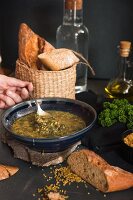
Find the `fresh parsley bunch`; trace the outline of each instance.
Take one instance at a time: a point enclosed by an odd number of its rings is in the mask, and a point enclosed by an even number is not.
[[[103,126],[104,127],[109,127],[117,122],[120,122],[126,124],[128,129],[133,129],[133,105],[129,103],[127,99],[115,99],[111,102],[107,102],[107,101],[103,103],[103,111],[100,112],[98,116],[98,120],[99,124]]]

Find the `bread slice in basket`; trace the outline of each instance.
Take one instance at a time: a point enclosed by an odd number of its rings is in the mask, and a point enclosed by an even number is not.
[[[98,155],[92,151],[88,150],[80,150],[78,151],[73,153],[69,156],[67,161],[72,171],[78,175],[87,182],[98,189],[103,192],[112,192],[127,189],[131,187],[133,187],[133,174],[122,169],[118,167],[113,166],[109,164],[102,158]]]
[[[38,60],[38,55],[41,53],[45,52],[49,52],[54,48],[51,44],[41,37],[32,31],[28,25],[24,23],[23,22],[20,26],[19,31],[19,36],[18,34],[19,40],[19,53],[19,60],[26,64],[30,68],[34,69],[38,69],[42,66],[41,65]]]
[[[75,55],[72,51],[72,50],[64,48],[59,48],[61,49],[54,49],[49,52],[45,52],[39,55],[38,56],[38,57],[40,60],[44,65],[45,66],[49,69],[53,71],[58,71],[71,67],[79,62],[79,58],[76,56]]]

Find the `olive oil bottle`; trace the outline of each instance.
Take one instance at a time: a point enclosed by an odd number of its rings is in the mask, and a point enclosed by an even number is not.
[[[133,102],[133,66],[130,64],[129,59],[129,55],[131,47],[131,42],[127,41],[120,41],[119,52],[119,56],[120,58],[118,68],[118,74],[112,79],[109,82],[105,88],[105,91],[108,98],[125,98],[132,102]]]

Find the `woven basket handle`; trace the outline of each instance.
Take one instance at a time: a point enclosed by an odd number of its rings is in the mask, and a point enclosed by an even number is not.
[[[77,56],[78,56],[78,58],[82,59],[84,62],[79,61],[78,64],[80,63],[85,65],[88,66],[93,76],[94,74],[95,76],[95,73],[89,62],[79,53],[75,51],[72,50],[73,53]]]

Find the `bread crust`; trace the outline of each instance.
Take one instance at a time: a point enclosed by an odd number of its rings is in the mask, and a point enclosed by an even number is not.
[[[5,180],[3,179],[9,178],[9,173],[6,169],[6,168],[1,165],[0,166],[0,180]]]
[[[38,35],[33,32],[29,27],[27,24],[23,23],[20,25],[19,32],[19,36],[18,34],[19,40],[19,50],[18,48],[19,56],[19,60],[23,62],[29,66],[31,68],[35,69],[35,70],[39,69],[40,65],[40,63],[38,61],[38,54],[42,53],[46,51],[47,52],[48,52],[55,48],[54,47],[44,39]]]
[[[3,180],[8,178],[16,173],[19,169],[18,167],[12,166],[2,165],[1,163],[0,168],[0,180]]]
[[[112,168],[108,170],[108,169],[105,170],[106,178],[107,176],[108,185],[109,187],[107,192],[112,192],[116,191],[123,190],[133,187],[133,174],[118,167],[114,166],[112,166]]]
[[[106,178],[107,184],[107,188],[99,187],[98,189],[103,192],[111,192],[128,189],[128,188],[133,187],[133,174],[118,167],[114,166],[113,166],[108,163],[102,158],[99,155],[92,151],[88,150],[80,150],[77,152],[75,152],[70,155],[67,162],[70,166],[70,167],[73,172],[73,168],[75,173],[76,173],[75,167],[74,169],[73,166],[73,162],[77,162],[73,160],[75,158],[73,157],[78,157],[81,155],[85,155],[87,159],[88,163],[90,163],[92,164],[103,172]],[[79,175],[80,177],[80,174],[76,174]]]

